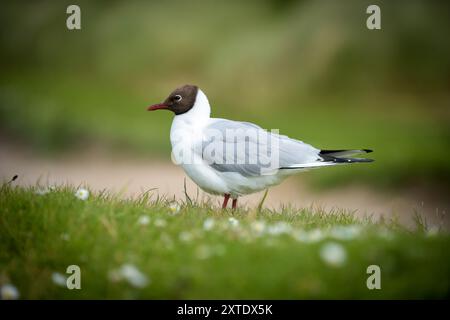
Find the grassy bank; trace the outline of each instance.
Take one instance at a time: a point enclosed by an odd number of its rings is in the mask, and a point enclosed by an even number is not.
[[[449,234],[427,229],[426,224],[418,219],[417,230],[407,230],[393,222],[374,223],[367,220],[358,220],[347,212],[323,212],[317,209],[307,208],[296,210],[288,208],[280,212],[266,211],[222,211],[208,203],[195,203],[176,204],[148,193],[137,200],[123,200],[105,193],[92,195],[86,200],[77,199],[74,188],[69,187],[50,189],[37,188],[26,189],[3,186],[0,193],[0,285],[11,284],[17,287],[21,298],[63,298],[67,299],[108,298],[372,298],[444,298],[449,296],[450,256],[448,249],[450,239]],[[81,269],[81,290],[68,290],[64,283],[65,272],[68,265],[78,265]],[[366,270],[369,265],[378,265],[381,269],[381,290],[368,290],[366,286],[367,275]]]

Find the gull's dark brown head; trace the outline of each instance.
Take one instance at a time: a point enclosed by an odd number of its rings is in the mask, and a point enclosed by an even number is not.
[[[187,112],[194,106],[198,90],[198,87],[194,85],[185,85],[176,89],[166,98],[164,102],[150,106],[146,109],[149,111],[159,110],[162,109],[169,110],[173,112],[177,115],[182,114]]]

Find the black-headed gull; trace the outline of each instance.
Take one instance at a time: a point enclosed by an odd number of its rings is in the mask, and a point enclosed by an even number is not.
[[[210,117],[210,105],[205,94],[196,85],[186,85],[176,89],[161,103],[148,107],[149,111],[164,109],[174,112],[175,116],[172,123],[170,137],[172,148],[172,158],[174,162],[182,166],[188,176],[203,190],[211,194],[225,196],[222,207],[226,208],[229,198],[233,199],[232,207],[236,208],[238,197],[260,191],[280,183],[287,177],[307,169],[333,165],[374,161],[370,159],[349,157],[355,154],[372,152],[368,149],[338,150],[321,150],[303,142],[279,134],[273,130],[269,132],[254,124],[250,123]]]

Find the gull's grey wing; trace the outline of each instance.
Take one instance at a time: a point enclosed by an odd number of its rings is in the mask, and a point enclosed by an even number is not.
[[[211,166],[215,169],[221,172],[235,172],[247,177],[256,176],[260,176],[266,170],[271,170],[286,167],[291,167],[295,165],[308,164],[322,160],[319,154],[320,150],[300,141],[275,133],[267,131],[256,125],[251,123],[226,120],[227,119],[218,119],[211,124],[205,130],[201,149],[203,159]]]

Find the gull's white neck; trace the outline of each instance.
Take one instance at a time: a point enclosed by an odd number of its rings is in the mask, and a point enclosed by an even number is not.
[[[195,144],[196,139],[202,139],[203,134],[202,133],[203,129],[210,123],[210,106],[206,95],[198,88],[196,99],[193,107],[186,113],[175,116],[172,123],[170,134],[171,145],[173,150],[176,145],[181,146],[191,145]],[[182,141],[182,144],[177,144]]]

